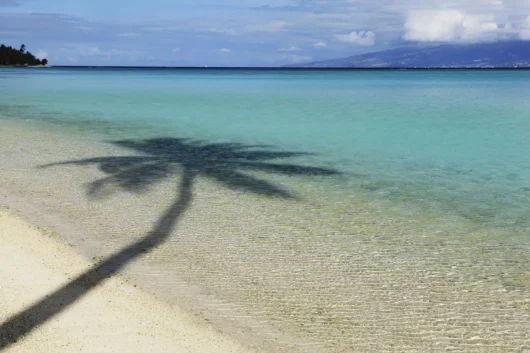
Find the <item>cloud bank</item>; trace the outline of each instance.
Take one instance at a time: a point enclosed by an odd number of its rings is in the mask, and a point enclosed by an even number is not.
[[[530,40],[530,16],[528,16],[524,22],[523,22],[519,28],[519,35],[520,39],[525,40]]]
[[[404,37],[407,40],[423,42],[466,42],[487,41],[496,40],[499,34],[499,28],[498,24],[494,22],[492,16],[487,16],[469,15],[457,10],[436,10],[432,11],[415,11],[410,13],[407,17],[404,27],[405,32]]]

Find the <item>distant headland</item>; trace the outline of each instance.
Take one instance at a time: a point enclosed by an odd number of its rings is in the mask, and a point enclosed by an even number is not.
[[[14,67],[26,67],[45,66],[49,63],[47,59],[39,59],[30,52],[26,51],[26,47],[23,43],[20,48],[21,49],[16,49],[10,46],[5,46],[3,43],[0,47],[0,67],[5,66]]]
[[[403,68],[410,69],[526,69],[530,68],[530,41],[516,40],[487,43],[447,44],[432,46],[423,46],[414,45],[388,50],[369,53],[342,58],[292,65],[286,67],[317,68],[325,69],[332,68],[345,68],[354,69],[358,68],[371,69]]]

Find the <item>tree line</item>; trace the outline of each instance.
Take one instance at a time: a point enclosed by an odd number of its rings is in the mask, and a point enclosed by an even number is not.
[[[43,65],[47,65],[48,61],[46,58],[41,60],[37,58],[30,52],[26,51],[26,47],[23,43],[20,48],[21,49],[16,49],[10,46],[5,46],[3,43],[0,47],[0,65],[30,66]]]

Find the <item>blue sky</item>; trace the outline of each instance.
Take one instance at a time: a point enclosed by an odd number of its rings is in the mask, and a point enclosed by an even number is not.
[[[341,57],[408,45],[481,42],[518,39],[530,41],[530,0],[275,0],[239,0],[225,1],[203,0],[152,0],[148,1],[100,0],[0,0],[0,42],[14,46],[23,43],[35,54],[47,57],[53,65],[143,65],[198,66],[273,66]]]

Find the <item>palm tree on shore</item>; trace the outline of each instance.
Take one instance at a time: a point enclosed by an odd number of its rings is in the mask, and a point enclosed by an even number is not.
[[[176,199],[158,220],[152,230],[142,238],[102,261],[96,266],[24,311],[14,316],[0,325],[0,351],[16,341],[63,310],[110,276],[118,272],[134,260],[164,243],[175,228],[182,215],[189,207],[193,199],[193,185],[197,177],[208,178],[229,189],[253,193],[264,196],[288,199],[296,199],[296,197],[283,188],[245,173],[247,171],[255,171],[302,176],[339,174],[336,170],[291,164],[271,162],[278,159],[293,158],[307,153],[272,151],[263,146],[251,146],[233,143],[208,143],[194,140],[174,138],[157,138],[145,140],[120,140],[112,144],[134,151],[135,155],[103,157],[55,163],[43,167],[66,165],[82,166],[91,165],[97,166],[108,176],[90,183],[87,193],[92,197],[113,192],[117,187],[132,192],[144,192],[152,185],[174,176],[180,176]]]

